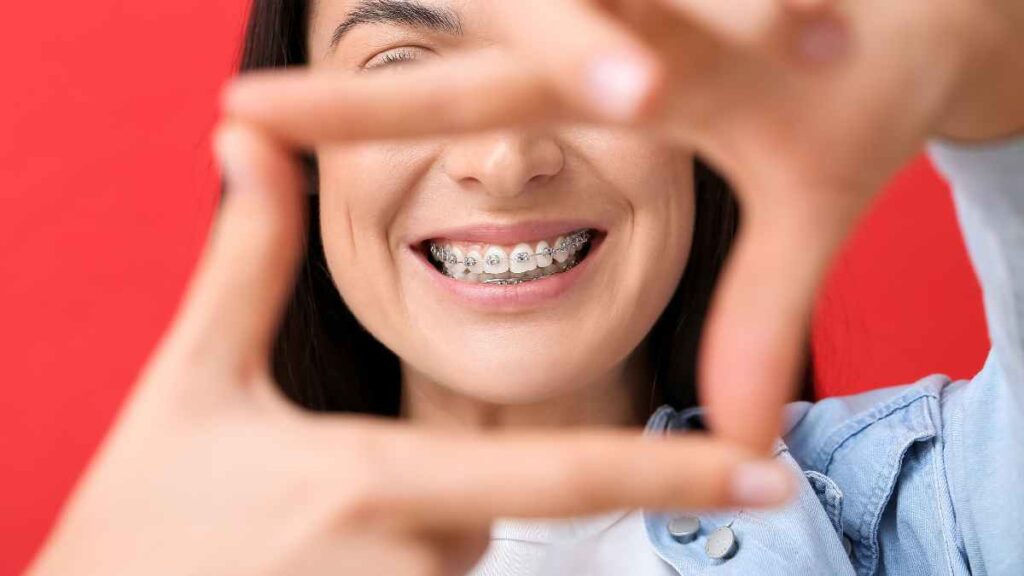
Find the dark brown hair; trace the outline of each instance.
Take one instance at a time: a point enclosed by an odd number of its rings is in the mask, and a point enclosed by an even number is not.
[[[360,325],[341,298],[326,266],[320,232],[318,196],[311,195],[307,253],[294,294],[277,337],[273,357],[274,374],[284,393],[298,404],[315,411],[352,412],[393,416],[399,413],[401,393],[399,359]],[[650,401],[655,405],[668,403],[677,409],[695,405],[695,369],[699,339],[712,292],[735,235],[739,217],[738,206],[726,182],[701,161],[695,160],[696,221],[689,263],[674,295],[648,336],[647,343],[657,386]],[[309,8],[307,0],[254,0],[249,18],[240,70],[245,71],[307,64],[306,48]],[[314,160],[307,158],[310,186],[317,186]]]

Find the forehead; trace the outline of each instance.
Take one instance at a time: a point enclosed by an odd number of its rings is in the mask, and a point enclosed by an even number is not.
[[[310,0],[310,18],[313,25],[328,25],[335,20],[339,22],[351,17],[363,20],[374,20],[385,21],[399,19],[405,19],[410,23],[420,20],[424,21],[439,17],[458,20],[470,18],[486,10],[488,6],[493,6],[492,0]]]
[[[312,0],[310,18],[310,42],[313,54],[322,51],[326,45],[328,51],[351,33],[358,34],[364,28],[398,27],[454,36],[462,36],[464,21],[479,21],[489,7],[495,6],[490,0]]]

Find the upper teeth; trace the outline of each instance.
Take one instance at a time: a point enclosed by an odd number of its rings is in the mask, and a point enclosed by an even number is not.
[[[465,253],[459,247],[446,244],[431,243],[430,251],[435,260],[444,264],[447,272],[457,275],[467,273],[478,273],[498,274],[510,271],[518,274],[549,266],[555,261],[563,263],[590,240],[591,232],[585,229],[557,239],[553,248],[545,241],[538,242],[534,247],[525,243],[517,244],[510,253],[497,246],[489,246],[482,255],[478,249],[472,249]]]
[[[490,247],[487,251],[484,258],[484,273],[497,274],[505,272],[509,270],[509,261],[505,251],[498,247]]]

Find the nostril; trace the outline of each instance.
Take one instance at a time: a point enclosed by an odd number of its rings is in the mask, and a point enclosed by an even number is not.
[[[458,179],[458,184],[472,190],[476,189],[482,186],[483,182],[479,179],[475,177],[469,176]]]
[[[553,176],[549,174],[538,174],[529,179],[528,182],[529,185],[542,185],[546,183],[551,180]]]

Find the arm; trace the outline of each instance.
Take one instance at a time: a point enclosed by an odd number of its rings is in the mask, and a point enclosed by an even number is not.
[[[970,382],[950,385],[943,399],[942,417],[943,439],[943,461],[954,514],[961,538],[960,547],[974,574],[1012,574],[1024,564],[1024,550],[1019,544],[1019,519],[1024,510],[1024,137],[976,145],[962,145],[942,142],[931,145],[932,158],[953,187],[953,194],[964,237],[983,290],[986,313],[993,349],[984,369]]]
[[[958,216],[971,259],[982,286],[994,358],[1010,382],[1024,382],[1024,136],[980,145],[966,145],[938,142],[931,145],[930,152],[937,167],[951,184]],[[1024,415],[1024,387],[1018,386],[1013,399],[1019,411]]]

